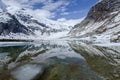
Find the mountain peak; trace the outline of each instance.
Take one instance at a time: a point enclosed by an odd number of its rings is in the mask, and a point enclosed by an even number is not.
[[[103,17],[105,19],[109,14],[110,13],[117,11],[119,11],[120,9],[120,0],[102,0],[99,2],[91,8],[88,14],[87,19],[99,20],[103,20]],[[108,15],[107,16],[107,14],[108,14]]]

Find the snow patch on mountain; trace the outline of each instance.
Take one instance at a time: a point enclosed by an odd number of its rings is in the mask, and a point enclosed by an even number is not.
[[[8,14],[5,12],[1,12],[0,15],[0,22],[7,23],[7,21],[9,21],[11,19],[9,15],[10,14]]]

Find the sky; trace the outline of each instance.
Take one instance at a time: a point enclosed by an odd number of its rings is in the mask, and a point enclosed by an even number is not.
[[[6,5],[17,7],[29,8],[30,9],[40,16],[44,17],[48,19],[51,19],[56,21],[65,22],[71,23],[72,22],[79,22],[85,18],[89,10],[93,5],[99,1],[100,0],[1,0],[6,3],[8,4]]]

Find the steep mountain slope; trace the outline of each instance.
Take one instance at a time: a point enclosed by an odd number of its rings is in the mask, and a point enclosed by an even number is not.
[[[96,5],[91,8],[86,18],[79,24],[75,25],[75,27],[71,30],[70,35],[70,36],[75,37],[89,37],[96,38],[100,40],[100,39],[105,40],[103,39],[107,40],[106,39],[113,41],[118,42],[120,41],[120,0],[103,0],[99,1]]]
[[[19,22],[15,17],[10,14],[6,12],[1,12],[0,15],[0,34],[7,35],[10,33],[19,33],[30,34],[30,32],[26,27],[19,23]]]
[[[14,15],[12,15],[6,11],[5,4],[2,3],[2,1],[0,1],[0,5],[1,3],[0,8],[0,38],[5,38],[6,37],[7,39],[9,35],[18,34],[18,35],[22,34],[29,35],[33,35],[34,33],[27,28],[18,21]]]

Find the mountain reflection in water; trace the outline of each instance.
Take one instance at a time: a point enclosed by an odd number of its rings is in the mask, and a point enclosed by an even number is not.
[[[90,44],[87,44],[80,41],[39,41],[41,42],[36,42],[24,43],[19,45],[19,43],[13,45],[12,43],[6,46],[0,45],[0,80],[120,80],[120,46],[116,45],[108,46],[102,46]]]

